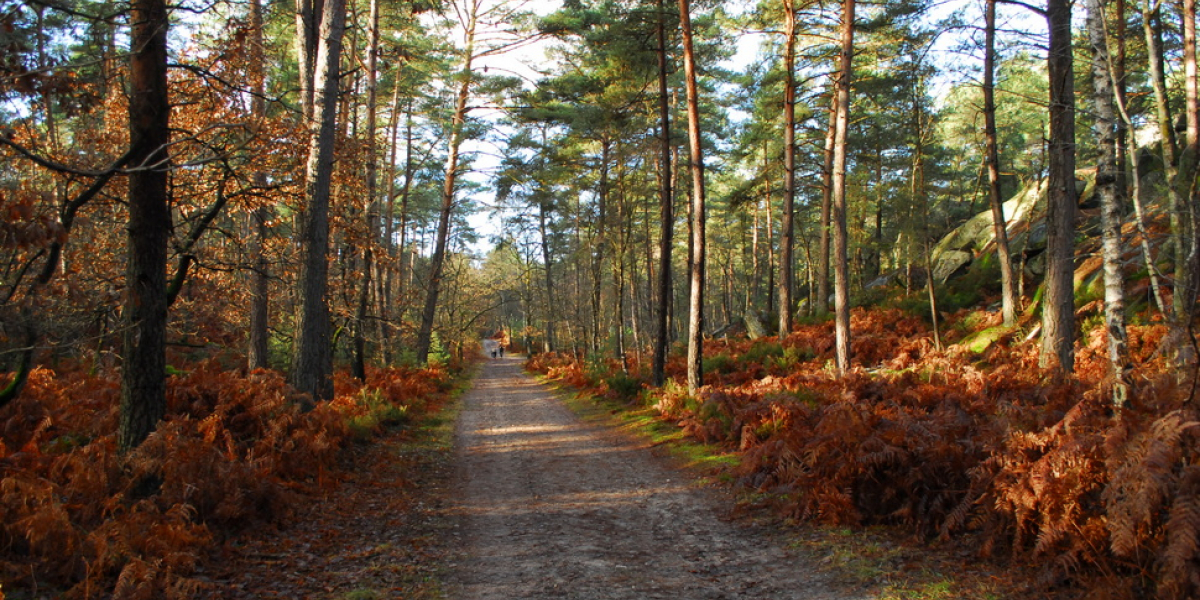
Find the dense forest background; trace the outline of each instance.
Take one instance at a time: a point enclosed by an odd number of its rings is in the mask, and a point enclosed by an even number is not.
[[[114,577],[174,586],[191,560],[146,544],[165,531],[183,549],[209,543],[219,522],[231,527],[315,475],[286,443],[323,457],[370,420],[431,406],[485,337],[542,357],[536,366],[625,399],[642,398],[702,436],[754,454],[746,485],[791,495],[795,514],[839,522],[911,522],[926,536],[985,530],[989,549],[1054,556],[1055,582],[1083,573],[1117,582],[1109,591],[1184,599],[1200,588],[1200,476],[1195,457],[1196,298],[1200,285],[1199,133],[1194,0],[883,2],[563,1],[347,2],[0,0],[0,399],[4,582],[52,578],[75,594]],[[233,486],[244,484],[240,509],[189,490],[188,456],[200,455]],[[837,464],[798,431],[878,441],[840,455],[852,465],[814,485],[814,464]],[[253,471],[279,473],[278,488],[254,483]],[[79,508],[89,498],[109,498],[104,510]]]

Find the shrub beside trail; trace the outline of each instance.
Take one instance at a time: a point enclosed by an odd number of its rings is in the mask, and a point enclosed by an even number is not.
[[[8,592],[18,589],[52,591],[63,598],[87,598],[111,594],[117,598],[186,598],[199,583],[190,577],[207,550],[252,524],[284,523],[295,503],[338,482],[341,451],[356,440],[368,439],[381,428],[435,412],[451,388],[452,373],[443,367],[370,369],[365,385],[339,373],[335,399],[306,412],[280,373],[272,371],[232,372],[210,359],[169,378],[167,417],[143,444],[124,457],[117,454],[115,440],[119,387],[116,377],[35,369],[21,397],[0,414],[0,579]]]
[[[679,385],[643,389],[642,400],[695,437],[741,453],[735,479],[793,519],[847,526],[880,524],[905,527],[920,540],[969,538],[982,557],[1038,564],[1048,589],[1069,585],[1113,598],[1149,597],[1178,600],[1200,596],[1200,418],[1190,397],[1191,378],[1180,378],[1155,352],[1167,330],[1160,325],[1130,327],[1130,351],[1134,366],[1131,401],[1120,410],[1111,406],[1102,327],[1092,332],[1079,350],[1076,374],[1056,381],[1038,367],[1036,346],[1003,339],[978,355],[956,346],[937,352],[923,323],[896,310],[855,310],[853,316],[855,370],[839,379],[832,369],[831,324],[801,326],[785,339],[708,341],[704,356],[723,367],[705,375],[707,385],[693,398]],[[615,398],[604,373],[585,374],[578,360],[562,355],[533,357],[528,368]],[[673,357],[667,372],[677,382],[684,378],[682,357]],[[649,380],[636,364],[626,376]],[[959,316],[987,325],[987,319],[965,313]]]

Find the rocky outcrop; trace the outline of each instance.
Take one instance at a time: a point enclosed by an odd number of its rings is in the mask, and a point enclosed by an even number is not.
[[[1036,269],[1037,261],[1033,259],[1044,251],[1046,244],[1046,231],[1044,220],[1047,203],[1047,182],[1043,180],[1027,187],[1003,204],[1011,252],[1024,258],[1021,262],[1028,264]],[[932,271],[937,282],[944,283],[957,274],[966,271],[974,260],[983,253],[994,251],[995,237],[992,214],[990,209],[976,215],[941,239],[932,251]],[[1090,206],[1095,170],[1081,170],[1076,173],[1081,218],[1088,219],[1087,210]]]

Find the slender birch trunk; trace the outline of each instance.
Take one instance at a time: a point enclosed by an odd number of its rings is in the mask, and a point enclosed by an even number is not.
[[[1107,0],[1087,0],[1087,25],[1092,53],[1093,95],[1093,110],[1100,154],[1097,166],[1095,189],[1101,205],[1105,295],[1105,315],[1110,366],[1113,377],[1112,402],[1118,406],[1124,404],[1128,395],[1128,387],[1121,378],[1125,370],[1127,339],[1124,312],[1125,304],[1122,271],[1122,249],[1121,234],[1124,191],[1119,182],[1117,138],[1113,88],[1109,73],[1110,61],[1104,15]]]

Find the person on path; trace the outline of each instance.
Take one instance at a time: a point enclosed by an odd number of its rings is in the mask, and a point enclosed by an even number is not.
[[[501,358],[503,358],[504,354],[504,346],[502,345],[498,345],[498,350],[500,359]]]

